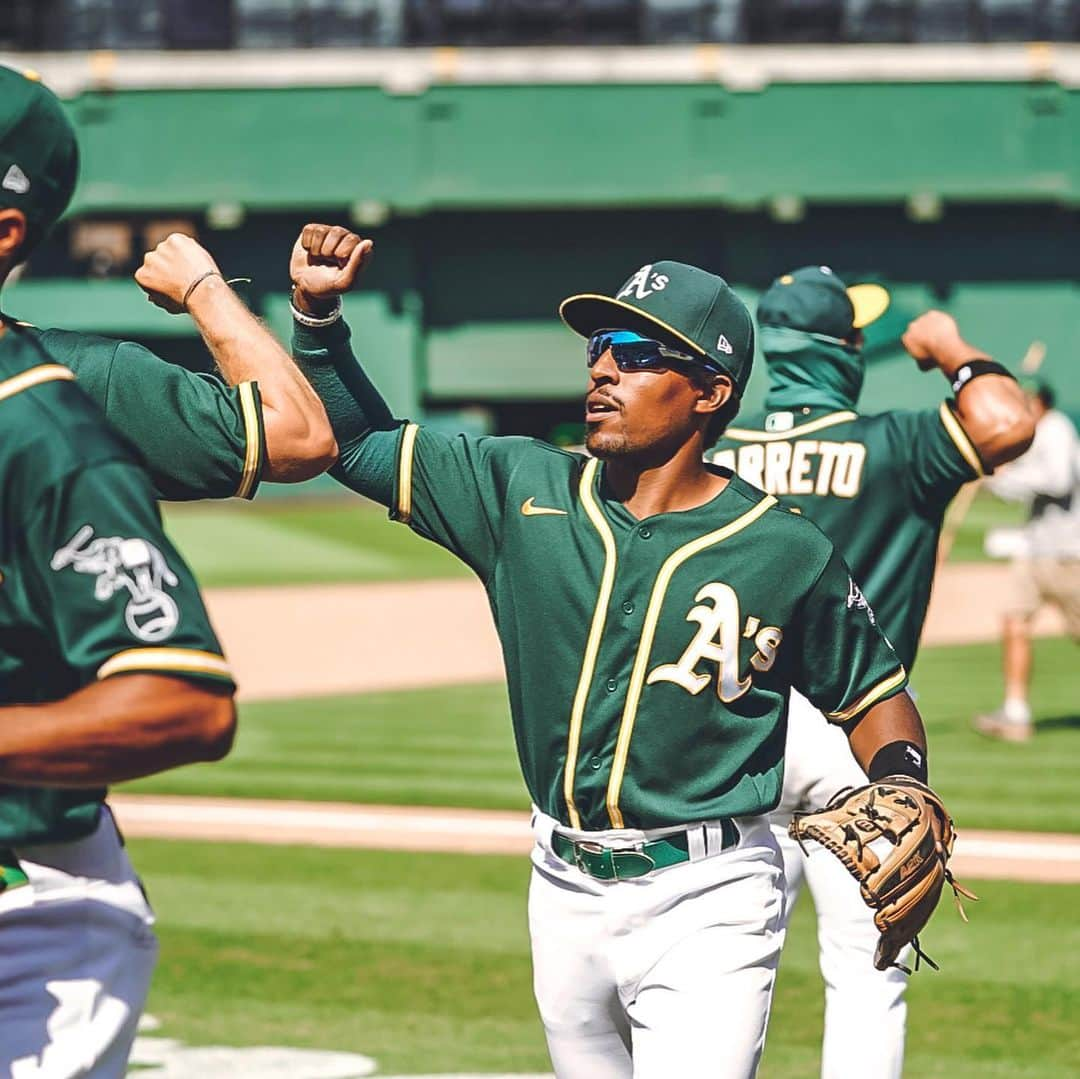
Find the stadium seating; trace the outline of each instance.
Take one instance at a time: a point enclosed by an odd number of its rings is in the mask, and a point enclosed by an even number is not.
[[[768,43],[941,43],[1080,40],[1080,0],[0,0],[0,47],[20,50],[290,48],[382,45],[647,44],[702,41]]]

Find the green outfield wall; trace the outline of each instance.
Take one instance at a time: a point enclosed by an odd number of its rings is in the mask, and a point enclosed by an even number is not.
[[[883,280],[895,291],[896,309],[871,338],[867,406],[917,405],[941,398],[940,380],[919,376],[896,346],[907,317],[932,304],[955,312],[971,338],[1015,364],[1035,340],[1046,344],[1045,370],[1069,408],[1080,412],[1080,292],[1077,285],[1080,189],[1080,48],[964,48],[496,50],[357,53],[27,58],[66,99],[80,135],[85,166],[72,221],[128,221],[135,237],[130,265],[114,266],[108,280],[87,281],[85,264],[72,257],[70,224],[62,228],[5,296],[5,308],[25,318],[145,339],[170,357],[197,363],[189,324],[153,311],[130,282],[144,226],[162,217],[188,218],[229,274],[251,276],[250,303],[276,327],[287,333],[287,253],[305,218],[350,222],[376,238],[377,256],[363,295],[349,302],[358,345],[397,408],[411,414],[478,407],[470,423],[537,429],[575,415],[583,377],[579,346],[553,316],[559,300],[574,290],[611,289],[642,262],[677,257],[728,276],[751,302],[772,277],[795,265],[826,262],[842,273]],[[760,372],[750,386],[751,403],[763,392]]]

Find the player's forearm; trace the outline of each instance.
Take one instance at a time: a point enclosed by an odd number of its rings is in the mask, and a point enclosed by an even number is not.
[[[360,365],[351,347],[349,328],[343,319],[326,328],[309,328],[296,323],[293,338],[293,355],[299,368],[310,383],[322,403],[342,453],[354,446],[373,430],[392,430],[400,425],[385,400]]]
[[[231,747],[236,720],[231,691],[165,676],[134,674],[117,676],[93,684],[55,703],[0,707],[0,783],[16,785],[103,786],[194,762],[221,759]]]
[[[992,468],[1013,460],[1029,448],[1034,435],[1034,423],[1024,392],[1015,380],[1004,375],[986,374],[972,380],[959,391],[956,398],[956,411],[957,417],[983,462]]]
[[[296,482],[324,472],[337,458],[337,445],[321,402],[283,347],[253,315],[226,283],[216,276],[207,278],[192,292],[187,307],[224,378],[231,386],[246,381],[258,381],[263,408],[267,463],[264,478],[279,482]]]
[[[894,743],[908,743],[922,751],[925,760],[926,738],[923,722],[908,692],[900,692],[870,708],[849,733],[849,743],[853,754],[864,771],[870,773],[872,764],[879,751]]]

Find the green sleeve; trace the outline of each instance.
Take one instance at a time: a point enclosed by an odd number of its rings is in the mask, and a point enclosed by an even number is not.
[[[445,434],[409,423],[401,431],[395,468],[391,517],[408,524],[419,534],[447,548],[468,564],[484,581],[491,574],[501,543],[509,483],[517,467],[531,456],[536,457],[536,442],[526,437],[475,437]]]
[[[941,511],[963,485],[983,475],[986,471],[973,444],[961,425],[949,401],[944,401],[937,409],[893,414],[901,427],[900,440],[908,456],[907,472],[915,510],[935,514]]]
[[[340,449],[348,449],[369,431],[393,429],[400,425],[384,399],[358,363],[351,346],[351,331],[343,318],[327,327],[307,327],[294,322],[292,346],[293,358],[322,400]]]
[[[797,623],[796,667],[791,683],[833,722],[842,724],[857,720],[872,705],[893,695],[906,687],[907,675],[902,663],[877,625],[873,613],[840,556],[833,550],[821,574],[803,601]]]
[[[155,673],[232,685],[232,679],[193,576],[164,533],[149,482],[141,469],[123,460],[79,468],[48,487],[26,528],[23,549],[28,592],[44,621],[46,632],[59,658],[78,673],[80,685],[124,672]]]
[[[182,501],[207,498],[254,497],[266,458],[261,401],[256,383],[248,382],[231,388],[212,375],[197,374],[163,360],[135,342],[119,342],[104,373],[98,360],[89,371],[77,359],[73,365],[82,387],[95,399],[113,425],[138,451],[147,467],[157,498]]]
[[[307,327],[295,322],[292,345],[293,358],[323,403],[339,449],[338,462],[328,473],[346,487],[389,507],[393,499],[395,465],[402,421],[394,418],[387,404],[358,363],[350,345],[351,333],[344,319],[326,327]]]

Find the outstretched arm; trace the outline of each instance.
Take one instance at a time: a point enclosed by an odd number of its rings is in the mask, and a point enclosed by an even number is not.
[[[225,282],[211,256],[191,237],[173,233],[148,254],[134,277],[152,301],[172,313],[189,312],[227,383],[233,385],[250,380],[258,383],[262,405],[267,457],[264,478],[280,482],[297,482],[322,473],[336,460],[337,448],[323,406],[288,354]]]
[[[984,464],[991,469],[1015,458],[1029,447],[1034,434],[1034,425],[1023,390],[1009,375],[988,373],[972,379],[956,391],[955,416]],[[943,311],[931,310],[918,317],[909,326],[902,339],[904,346],[924,371],[936,367],[952,382],[961,368],[971,361],[988,361],[989,355],[964,340],[954,319]]]
[[[289,269],[294,284],[293,304],[299,315],[294,325],[293,356],[324,405],[339,447],[339,462],[330,472],[339,482],[368,497],[389,506],[392,495],[394,463],[402,421],[395,418],[384,399],[358,363],[350,344],[350,330],[340,315],[340,296],[351,289],[372,251],[372,242],[338,226],[307,224],[295,243]]]

